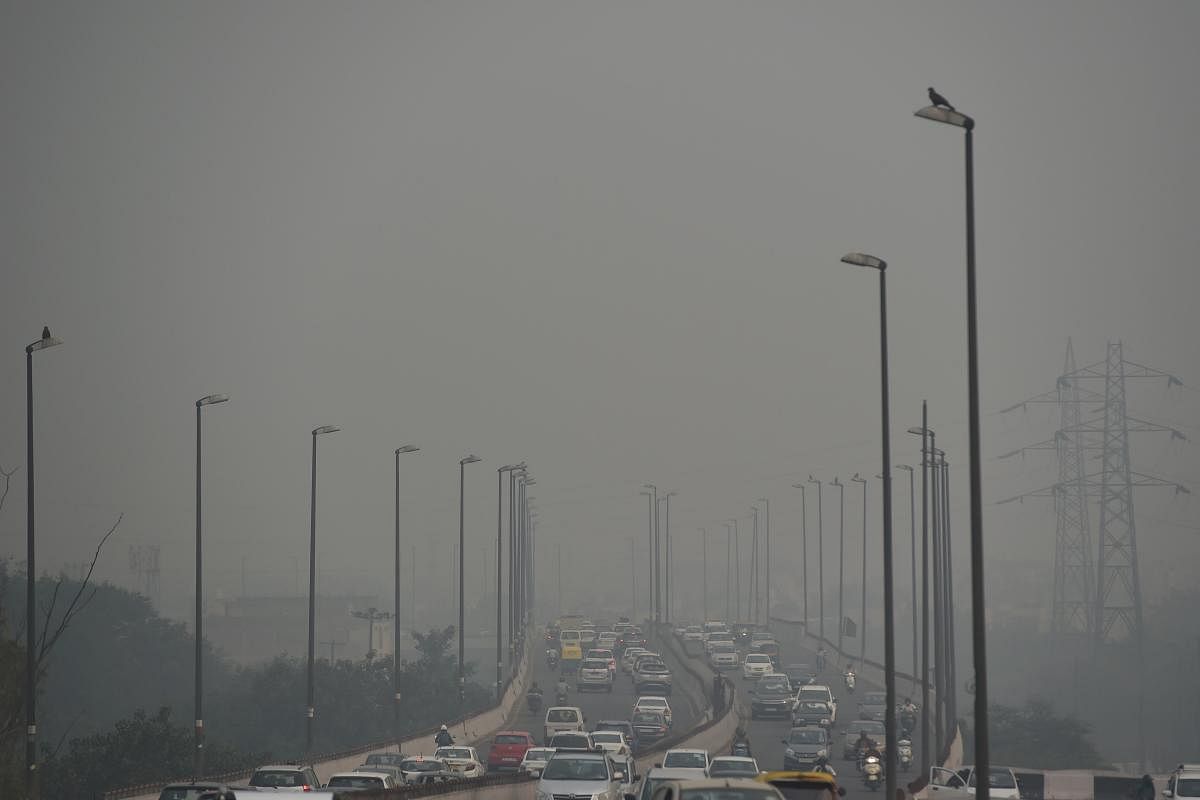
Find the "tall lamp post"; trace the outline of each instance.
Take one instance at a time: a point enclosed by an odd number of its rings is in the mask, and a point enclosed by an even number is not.
[[[195,563],[195,608],[194,723],[194,754],[193,773],[196,779],[203,777],[204,769],[203,677],[202,669],[203,635],[202,505],[202,407],[229,402],[226,395],[212,394],[195,401],[196,421],[196,502],[195,508],[196,528],[195,544],[196,548]]]
[[[496,687],[497,701],[501,701],[503,676],[503,647],[502,642],[503,624],[502,611],[503,607],[502,590],[503,568],[503,474],[526,468],[522,461],[521,463],[502,466],[497,470],[498,488],[496,560]]]
[[[702,546],[702,620],[708,621],[708,609],[707,602],[708,598],[707,581],[708,572],[707,559],[707,532],[706,528],[698,528],[701,534]]]
[[[932,758],[930,751],[929,684],[929,554],[929,500],[928,417],[927,402],[922,402],[922,426],[909,428],[907,433],[921,436],[922,494],[922,514],[921,629],[921,734],[922,774],[927,774]]]
[[[802,581],[804,628],[806,635],[808,630],[808,621],[809,617],[807,576],[808,572],[807,555],[807,525],[806,502],[806,485],[802,483],[796,483],[791,486],[801,490],[802,517],[801,524],[802,550]]]
[[[26,715],[26,773],[25,780],[27,797],[34,800],[40,795],[40,783],[37,771],[36,679],[37,666],[35,651],[36,644],[35,611],[36,604],[35,525],[34,415],[33,410],[33,353],[62,344],[62,340],[52,336],[48,327],[43,327],[42,338],[26,346],[27,388],[27,481],[26,653],[25,707]]]
[[[660,614],[660,605],[659,598],[660,592],[658,566],[658,541],[657,530],[658,508],[658,493],[656,484],[645,483],[642,488],[650,490],[650,508],[649,535],[650,549],[648,562],[650,570],[650,581],[649,585],[650,599],[650,611],[649,618],[653,621],[658,621]]]
[[[751,565],[748,600],[748,612],[752,617],[754,623],[759,624],[760,611],[761,589],[758,581],[760,554],[758,548],[759,510],[755,505],[750,508],[752,523]]]
[[[341,430],[336,426],[328,425],[312,429],[311,462],[309,576],[308,631],[308,643],[306,681],[307,696],[306,715],[306,740],[305,755],[308,760],[312,754],[314,717],[315,719],[315,658],[316,636],[315,632],[316,552],[316,499],[317,477],[317,437]]]
[[[912,621],[912,658],[913,692],[917,690],[918,660],[918,592],[916,566],[916,551],[915,502],[915,469],[911,465],[900,464],[895,467],[905,471],[910,475],[910,550]]]
[[[766,621],[769,625],[770,620],[771,594],[771,582],[770,578],[771,558],[770,547],[771,543],[770,530],[770,507],[768,498],[762,497],[756,501],[764,504],[764,515],[765,529],[764,533],[765,549],[764,581],[765,595]]]
[[[983,554],[979,392],[978,375],[978,329],[977,325],[973,145],[974,119],[954,109],[930,88],[930,98],[933,104],[914,112],[919,117],[964,130],[967,323],[968,367],[968,398],[971,570],[973,662],[974,669],[975,763],[977,774],[989,774],[988,700],[986,663],[985,594]],[[991,790],[981,780],[977,793],[978,800],[989,800]]]
[[[734,563],[734,575],[735,621],[741,621],[740,571],[740,543],[738,519],[734,518],[730,520],[733,526],[734,543],[733,547]]]
[[[400,579],[401,565],[400,518],[400,455],[419,451],[419,447],[410,444],[394,449],[394,474],[395,478],[394,503],[395,512],[394,519],[394,594],[393,665],[393,732],[399,744],[400,730],[400,705],[401,701],[400,680],[400,663],[398,652],[401,633],[401,584]]]
[[[865,665],[865,641],[867,637],[866,602],[868,548],[867,543],[867,480],[856,473],[852,476],[851,481],[862,485],[863,494],[862,501],[862,544],[861,579],[860,627],[859,631],[860,647],[860,671]]]
[[[843,658],[843,650],[845,623],[844,597],[845,559],[845,530],[844,521],[845,499],[844,491],[845,486],[837,475],[829,484],[839,489],[839,548],[838,591],[838,610],[839,614],[838,627],[838,643],[837,647],[839,659]]]
[[[464,700],[465,688],[465,663],[464,659],[465,641],[464,627],[465,619],[464,594],[465,564],[465,464],[475,463],[481,460],[478,456],[471,454],[460,460],[460,517],[458,551],[458,657],[457,684],[460,703]]]
[[[889,741],[896,741],[895,637],[894,617],[892,515],[889,393],[886,287],[886,262],[876,257],[860,253],[849,253],[841,261],[850,265],[874,269],[879,275],[881,419],[881,465],[883,536],[885,690],[887,698],[885,725]],[[897,760],[895,748],[888,748],[885,757],[885,779],[888,798],[895,797]]]
[[[669,491],[662,497],[665,515],[664,522],[666,528],[665,535],[665,560],[663,572],[664,577],[665,621],[669,623],[671,621],[672,603],[671,577],[672,565],[672,557],[670,523],[670,498],[677,495],[677,491]]]
[[[821,481],[814,479],[810,473],[808,482],[816,485],[817,489],[818,511],[818,592],[819,640],[823,646],[825,640],[825,632],[824,625],[825,617],[824,613],[823,552],[823,512],[822,487]],[[839,629],[842,622],[839,621]]]
[[[727,535],[727,544],[725,600],[725,619],[728,624],[732,624],[731,615],[731,574],[733,558],[732,557],[732,523],[727,521],[724,525]]]

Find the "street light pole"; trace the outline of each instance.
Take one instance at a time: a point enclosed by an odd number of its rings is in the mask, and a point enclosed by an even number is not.
[[[881,460],[883,539],[884,647],[886,709],[885,725],[888,741],[896,741],[896,716],[894,594],[891,475],[890,430],[886,282],[886,261],[860,253],[852,253],[843,257],[842,261],[852,265],[876,269],[879,277],[881,417]],[[895,798],[897,760],[895,748],[888,747],[885,756],[885,780],[888,798]],[[864,520],[867,511],[864,504]]]
[[[916,538],[915,515],[915,470],[911,465],[901,464],[895,467],[907,471],[910,477],[910,550],[912,622],[912,657],[913,691],[917,690],[918,660],[918,592],[916,566]]]
[[[927,401],[922,402],[922,425],[918,428],[909,428],[908,433],[921,436],[922,500],[921,640],[921,753],[922,757],[921,770],[922,774],[927,774],[932,758],[930,751],[929,678],[929,652],[930,648],[929,625],[929,548],[929,499],[928,418]]]
[[[844,610],[845,542],[844,512],[845,506],[844,491],[845,487],[837,475],[830,483],[838,488],[839,492],[839,554],[838,609],[839,613],[838,628],[838,640],[837,649],[839,658],[843,658],[844,627],[846,618]]]
[[[734,535],[734,579],[735,613],[736,617],[735,621],[741,621],[740,570],[740,542],[738,521],[736,518],[732,519]]]
[[[659,604],[658,600],[659,590],[658,559],[657,546],[658,542],[657,531],[658,505],[658,497],[656,484],[645,483],[642,488],[650,490],[649,541],[649,556],[648,560],[650,577],[649,585],[650,599],[650,611],[648,618],[653,621],[657,621],[659,617]]]
[[[770,530],[770,510],[769,499],[762,497],[757,500],[764,504],[764,514],[765,530],[764,534],[765,544],[765,560],[764,571],[766,619],[768,625],[770,621],[771,595],[771,582],[770,578],[771,562],[771,558],[770,547],[771,543]]]
[[[753,623],[758,624],[760,620],[760,589],[758,581],[759,564],[758,537],[758,509],[755,505],[750,508],[752,519],[752,531],[751,564],[748,601],[748,613],[752,615]]]
[[[339,431],[337,426],[328,425],[312,429],[311,460],[309,575],[308,642],[306,686],[307,692],[306,719],[306,740],[305,753],[306,761],[311,759],[313,743],[313,732],[315,713],[315,660],[316,634],[315,630],[316,558],[316,499],[317,477],[317,440],[319,436]]]
[[[196,527],[195,544],[196,548],[195,563],[195,633],[194,698],[194,751],[193,774],[196,780],[203,777],[204,767],[203,680],[202,662],[203,642],[202,498],[202,407],[227,402],[229,398],[224,395],[212,394],[195,401],[196,421],[196,501],[195,507]]]
[[[524,468],[524,463],[501,466],[497,471],[498,487],[497,524],[496,557],[496,683],[497,703],[502,699],[503,665],[503,619],[502,615],[503,603],[502,593],[503,565],[503,476],[505,472],[510,473],[515,470]]]
[[[671,621],[672,603],[671,577],[672,565],[672,555],[670,525],[670,498],[676,495],[677,491],[670,491],[663,496],[666,529],[665,538],[666,559],[663,572],[664,576],[664,598],[666,602],[664,620],[669,623]]]
[[[465,559],[465,464],[474,463],[482,460],[477,456],[472,454],[460,459],[460,518],[458,552],[458,661],[457,678],[459,701],[463,702],[465,690],[465,663],[464,659],[465,643],[464,625],[465,621],[464,595]]]
[[[974,119],[955,110],[936,104],[917,110],[916,116],[957,127],[964,131],[967,325],[968,365],[968,401],[971,569],[973,662],[974,669],[975,763],[977,774],[987,775],[989,768],[988,701],[986,659],[986,621],[982,521],[980,406],[978,372],[978,341],[973,144]],[[977,790],[977,800],[990,800],[990,789],[983,780]]]
[[[37,641],[35,610],[36,606],[35,523],[34,417],[33,408],[33,353],[62,344],[61,340],[51,336],[48,327],[44,327],[41,339],[26,346],[27,388],[27,525],[26,592],[26,674],[25,679],[26,743],[26,771],[25,782],[27,799],[36,800],[40,795],[40,784],[37,759],[36,692],[37,662],[35,651]]]
[[[708,617],[707,611],[708,607],[707,602],[708,598],[707,581],[708,572],[707,561],[707,530],[704,528],[699,528],[702,535],[702,621],[706,621]]]
[[[806,502],[806,486],[802,483],[796,483],[791,486],[801,490],[802,516],[801,524],[802,544],[802,584],[804,624],[805,634],[808,630],[808,618],[809,610],[808,606],[807,569],[807,525]]]
[[[400,688],[400,661],[398,653],[402,626],[400,609],[401,601],[401,580],[400,503],[400,455],[419,451],[420,448],[413,445],[404,445],[394,450],[394,475],[395,479],[394,502],[395,511],[394,518],[394,584],[393,649],[393,733],[399,743],[401,721],[400,716],[401,695]]]
[[[860,645],[860,670],[865,667],[865,643],[867,630],[866,609],[866,590],[867,568],[867,480],[860,477],[859,473],[855,473],[851,480],[858,483],[862,484],[863,493],[862,504],[862,548],[861,583],[860,627],[859,631]]]
[[[823,645],[825,641],[825,632],[824,625],[825,617],[824,613],[823,552],[823,509],[822,486],[821,481],[814,479],[810,473],[807,481],[816,485],[817,489],[818,511],[818,588],[819,640]],[[842,622],[839,621],[839,629]]]
[[[727,535],[726,581],[725,604],[725,619],[728,624],[732,624],[731,615],[731,576],[732,554],[732,524],[727,521],[724,525]]]

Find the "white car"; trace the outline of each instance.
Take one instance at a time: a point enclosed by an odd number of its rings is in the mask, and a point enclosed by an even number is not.
[[[683,638],[686,641],[703,641],[703,629],[697,625],[693,625],[685,628]]]
[[[719,642],[726,642],[733,643],[734,639],[733,634],[728,631],[719,631],[710,632],[704,642],[706,653],[710,652],[715,644]]]
[[[556,797],[575,797],[593,800],[622,800],[621,788],[626,778],[625,774],[615,766],[606,753],[592,752],[564,751],[553,755],[542,772],[535,794],[536,800],[552,800]]]
[[[638,657],[649,652],[646,648],[636,647],[630,647],[625,650],[621,662],[621,670],[630,675]]]
[[[799,703],[808,702],[818,702],[828,704],[830,711],[830,726],[836,725],[838,708],[837,699],[828,685],[811,684],[799,687],[796,693],[793,708]]]
[[[520,764],[519,771],[523,774],[529,775],[533,777],[539,777],[546,764],[556,751],[552,748],[546,747],[534,747],[527,750]]]
[[[738,653],[732,643],[719,643],[713,647],[709,657],[710,665],[717,670],[721,670],[736,669],[739,663]]]
[[[457,773],[466,778],[475,778],[484,776],[485,769],[477,751],[474,747],[460,746],[446,746],[435,749],[434,757],[443,760],[453,772]]]
[[[662,712],[667,726],[670,728],[673,724],[672,712],[669,704],[667,698],[660,696],[642,696],[637,699],[633,708],[634,713],[641,710],[656,710]]]
[[[664,769],[686,769],[694,772],[694,779],[705,779],[709,763],[708,751],[700,749],[681,748],[669,750],[664,754],[662,765]]]
[[[755,680],[773,672],[773,666],[770,657],[761,653],[748,653],[742,663],[742,671],[744,680]]]
[[[632,748],[624,733],[620,731],[609,730],[605,731],[594,731],[590,734],[595,745],[603,749],[617,760],[618,756],[628,755],[632,752]]]
[[[738,756],[718,756],[711,760],[708,770],[708,777],[715,779],[720,778],[753,778],[761,772],[759,766],[754,758]]]
[[[579,707],[558,706],[547,709],[544,724],[544,741],[548,743],[555,733],[567,731],[583,731],[585,722],[583,711]]]
[[[380,772],[353,771],[333,774],[326,785],[327,788],[335,790],[344,789],[355,791],[362,790],[377,790],[394,788],[398,786],[391,774]]]
[[[937,767],[931,767],[928,788],[930,793],[928,797],[942,800],[970,800],[976,795],[976,776],[973,767],[967,766],[955,771]],[[1019,784],[1013,771],[1006,767],[989,767],[989,795],[1004,800],[1019,800],[1020,796]]]

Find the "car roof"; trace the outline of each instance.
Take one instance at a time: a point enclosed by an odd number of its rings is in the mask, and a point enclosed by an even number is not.
[[[344,771],[335,773],[330,776],[330,779],[338,777],[360,777],[364,776],[371,777],[386,778],[391,777],[390,773],[380,772],[352,770],[353,771]]]
[[[819,783],[832,787],[837,785],[834,777],[824,772],[802,771],[771,771],[758,775],[754,780],[767,783]]]
[[[830,691],[830,687],[828,685],[820,684],[811,684],[799,687],[801,690],[814,691],[824,690],[825,691]]]
[[[666,754],[677,753],[689,753],[702,754],[706,756],[708,755],[708,751],[701,748],[673,748],[666,751]]]
[[[301,771],[313,768],[308,765],[286,764],[269,764],[257,767],[255,771],[269,770],[278,771]]]
[[[532,734],[530,732],[521,730],[501,730],[494,733],[493,736],[506,735],[523,735],[532,738]]]
[[[725,755],[714,757],[711,761],[714,763],[719,761],[724,762],[734,762],[756,764],[756,760],[752,757],[742,756]]]
[[[689,780],[694,776],[696,768],[662,767],[653,767],[645,773],[645,779],[667,780],[674,779]]]

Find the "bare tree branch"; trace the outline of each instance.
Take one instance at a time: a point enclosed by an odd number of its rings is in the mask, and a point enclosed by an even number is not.
[[[0,466],[0,477],[3,481],[3,490],[0,494],[0,509],[2,509],[10,490],[11,478],[20,467],[10,470],[6,470]]]
[[[39,668],[48,653],[66,630],[74,617],[86,607],[96,595],[96,590],[93,586],[85,598],[84,594],[89,587],[90,581],[104,545],[117,529],[123,518],[122,513],[110,528],[99,541],[86,573],[80,583],[78,589],[65,610],[61,620],[49,637],[47,634],[51,621],[50,615],[46,615],[37,657]],[[61,579],[54,589],[56,595]]]

